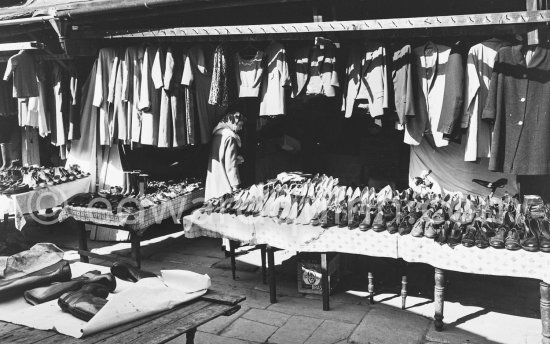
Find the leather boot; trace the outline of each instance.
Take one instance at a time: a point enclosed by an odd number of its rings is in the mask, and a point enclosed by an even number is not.
[[[102,284],[109,292],[113,292],[116,287],[116,281],[113,275],[109,273],[107,274],[101,274],[99,271],[95,270],[86,273],[67,282],[55,283],[49,286],[37,288],[25,291],[24,296],[25,300],[30,304],[35,305],[50,301],[58,298],[63,294],[67,292],[79,290],[83,286],[92,283]]]
[[[58,304],[63,311],[69,313],[79,319],[86,321],[88,321],[103,308],[108,301],[106,299],[109,293],[103,285],[94,283],[83,286],[81,289],[63,294],[58,300]]]
[[[524,250],[531,252],[535,252],[539,251],[539,247],[538,228],[538,223],[536,219],[530,219],[526,218],[523,222],[525,233],[523,238],[521,241],[521,245]]]
[[[131,197],[137,197],[137,196],[139,193],[139,176],[140,172],[136,171],[133,171],[129,174],[131,174],[131,184],[132,190],[130,194]]]
[[[118,278],[123,280],[132,282],[136,282],[141,279],[145,278],[154,277],[158,277],[154,273],[138,269],[127,263],[121,262],[115,262],[111,267],[111,273]]]
[[[545,220],[539,219],[540,227],[539,237],[540,241],[539,243],[540,245],[539,249],[543,252],[548,253],[550,253],[550,223],[548,220],[544,219]]]
[[[4,300],[8,298],[23,294],[27,290],[48,285],[55,282],[63,282],[71,280],[71,271],[69,262],[63,260],[53,265],[21,277],[2,281],[0,283],[0,299]]]
[[[128,193],[128,181],[127,176],[128,172],[124,171],[123,172],[123,181],[122,190],[121,194],[126,197]]]
[[[2,165],[0,168],[0,170],[4,170],[7,169],[10,164],[10,162],[9,149],[6,143],[2,143],[1,145],[0,143],[0,149],[2,157]]]

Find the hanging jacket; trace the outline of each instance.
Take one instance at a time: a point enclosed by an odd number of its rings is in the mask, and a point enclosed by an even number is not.
[[[384,114],[384,108],[388,108],[388,90],[386,68],[386,53],[384,47],[376,43],[368,43],[365,45],[356,45],[351,48],[348,58],[348,63],[346,68],[347,88],[343,96],[343,110],[347,118],[351,117],[356,99],[367,100],[370,113],[372,117],[377,117]]]
[[[327,97],[332,97],[336,96],[336,87],[339,87],[338,75],[336,68],[336,47],[333,45],[326,45],[322,46],[310,46],[304,47],[298,50],[295,55],[295,81],[293,84],[292,97],[296,97],[300,95],[304,92],[309,95],[323,95]]]
[[[414,105],[413,81],[412,50],[410,45],[406,45],[398,49],[395,50],[393,55],[391,72],[394,92],[394,101],[395,111],[398,118],[398,123],[401,125],[400,130],[409,118],[415,116]]]
[[[424,45],[418,47],[413,50],[416,70],[415,87],[415,116],[410,118],[406,124],[404,142],[410,145],[419,145],[423,138],[425,132],[430,132],[433,136],[436,147],[448,146],[448,141],[443,138],[443,134],[437,131],[441,114],[447,69],[447,64],[449,57],[450,47],[429,42]]]
[[[444,134],[444,138],[456,142],[460,142],[461,136],[461,122],[463,114],[464,94],[464,82],[467,51],[466,47],[463,42],[458,41],[451,49],[447,64],[446,73],[445,84],[441,114],[437,130]]]

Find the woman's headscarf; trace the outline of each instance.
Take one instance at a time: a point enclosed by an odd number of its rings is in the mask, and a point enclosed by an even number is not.
[[[213,135],[226,135],[234,138],[236,141],[239,147],[241,147],[241,141],[240,137],[237,133],[237,126],[239,122],[244,122],[244,116],[239,112],[232,112],[225,115],[216,126],[213,131]]]

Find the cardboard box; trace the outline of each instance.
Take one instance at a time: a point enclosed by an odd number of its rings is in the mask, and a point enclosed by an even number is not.
[[[317,294],[322,294],[321,273],[321,254],[317,253],[299,253],[297,261],[297,276],[298,292],[302,293]],[[330,293],[334,291],[340,279],[340,253],[327,253],[328,275],[328,281]]]

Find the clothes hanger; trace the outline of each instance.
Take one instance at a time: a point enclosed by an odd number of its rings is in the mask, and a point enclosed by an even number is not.
[[[257,55],[258,51],[258,49],[249,41],[246,46],[239,50],[238,53],[240,56],[241,57],[245,59],[252,59]]]

